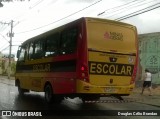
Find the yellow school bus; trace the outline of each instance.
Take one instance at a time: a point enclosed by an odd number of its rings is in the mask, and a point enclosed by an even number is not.
[[[49,31],[27,40],[20,46],[17,52],[18,62],[17,60],[15,84],[18,88],[20,94],[24,94],[24,92],[28,92],[30,90],[36,91],[45,92],[45,98],[47,102],[60,101],[65,97],[80,97],[83,101],[88,100],[97,100],[103,96],[113,96],[117,97],[121,100],[121,96],[125,96],[130,95],[134,87],[137,69],[138,55],[138,50],[137,31],[135,26],[128,24],[120,22],[104,19],[84,17]]]

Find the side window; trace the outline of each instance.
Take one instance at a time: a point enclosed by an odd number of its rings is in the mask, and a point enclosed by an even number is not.
[[[44,45],[42,40],[37,40],[39,41],[35,41],[34,48],[35,46],[34,53],[34,59],[36,59],[44,57],[44,50],[43,52],[44,46],[43,48]]]
[[[26,48],[25,47],[21,47],[20,52],[20,54],[18,60],[20,61],[24,61],[25,59],[26,52]]]
[[[34,54],[34,43],[32,42],[30,42],[29,47],[29,51],[28,56],[29,60],[33,59],[34,55],[33,52]]]
[[[45,55],[46,57],[51,56],[56,56],[58,53],[58,45],[59,37],[59,33],[55,33],[57,34],[53,34],[47,37],[46,43],[45,48],[46,46],[45,51]]]
[[[73,28],[73,29],[66,30],[62,32],[61,39],[60,50],[61,54],[67,54],[74,53],[76,51],[77,43],[78,29],[77,28]]]

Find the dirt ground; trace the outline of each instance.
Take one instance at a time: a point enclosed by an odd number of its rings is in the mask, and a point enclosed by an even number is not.
[[[141,80],[137,80],[139,81],[136,81],[135,87],[133,91],[134,94],[137,93],[135,94],[139,93],[140,94],[142,90],[143,81]],[[160,96],[160,85],[158,84],[152,84],[152,95],[159,96]],[[149,92],[147,86],[144,91],[144,95],[149,95]]]
[[[160,86],[155,86],[157,87],[152,87],[152,95],[160,95]],[[142,90],[142,88],[140,87],[135,87],[133,91],[133,93],[139,93],[140,94]],[[146,87],[144,91],[144,94],[149,94],[148,88]]]

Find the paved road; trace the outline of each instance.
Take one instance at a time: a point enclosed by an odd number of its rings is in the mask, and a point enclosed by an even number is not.
[[[47,105],[44,100],[44,93],[31,92],[27,94],[24,95],[24,97],[19,97],[17,87],[14,86],[14,81],[12,80],[0,79],[0,110],[7,110],[20,111],[20,112],[28,110],[29,111],[39,111],[43,113],[46,111],[53,114],[50,114],[53,116],[48,116],[44,118],[46,119],[53,118],[54,115],[54,118],[69,118],[72,116],[73,119],[75,118],[79,118],[81,117],[91,119],[89,118],[94,118],[99,119],[97,118],[123,119],[127,118],[136,119],[150,119],[150,118],[154,119],[158,119],[158,117],[156,116],[129,116],[132,112],[133,115],[133,111],[130,112],[129,110],[133,110],[137,113],[135,114],[141,115],[142,111],[140,110],[142,110],[147,113],[148,111],[151,112],[156,113],[158,109],[160,112],[160,107],[148,104],[143,104],[141,100],[141,102],[136,102],[116,103],[112,103],[114,102],[108,103],[100,103],[102,102],[96,103],[91,103],[93,102],[83,104],[79,98],[71,99],[66,99],[60,104]],[[111,115],[111,114],[115,115],[117,114],[121,115],[128,114],[128,116],[129,117],[123,116],[112,116],[108,117],[107,114]],[[9,117],[3,116],[2,119],[8,119],[13,118],[17,119],[17,117]],[[111,98],[109,98],[101,98],[101,100],[107,100]],[[43,119],[44,115],[42,115],[43,117],[35,117]],[[63,116],[69,113],[69,117],[67,116]],[[42,110],[46,110],[43,112],[42,111]],[[18,117],[21,118],[23,117]]]

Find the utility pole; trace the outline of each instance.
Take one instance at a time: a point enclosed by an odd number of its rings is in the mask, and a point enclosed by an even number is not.
[[[9,59],[8,72],[8,79],[10,79],[11,71],[11,54],[12,48],[12,44],[13,30],[13,21],[12,19],[10,23],[11,25],[11,31],[9,33],[10,40],[9,43]]]
[[[12,37],[14,36],[13,29],[13,20],[10,20],[12,21],[8,23],[4,22],[0,22],[0,24],[6,24],[11,25],[11,29],[9,33],[8,34],[9,38],[10,36],[9,47],[9,57],[8,70],[8,79],[10,79],[11,71],[11,60],[12,56],[11,58],[12,44]],[[3,36],[3,35],[2,34],[2,36]]]

